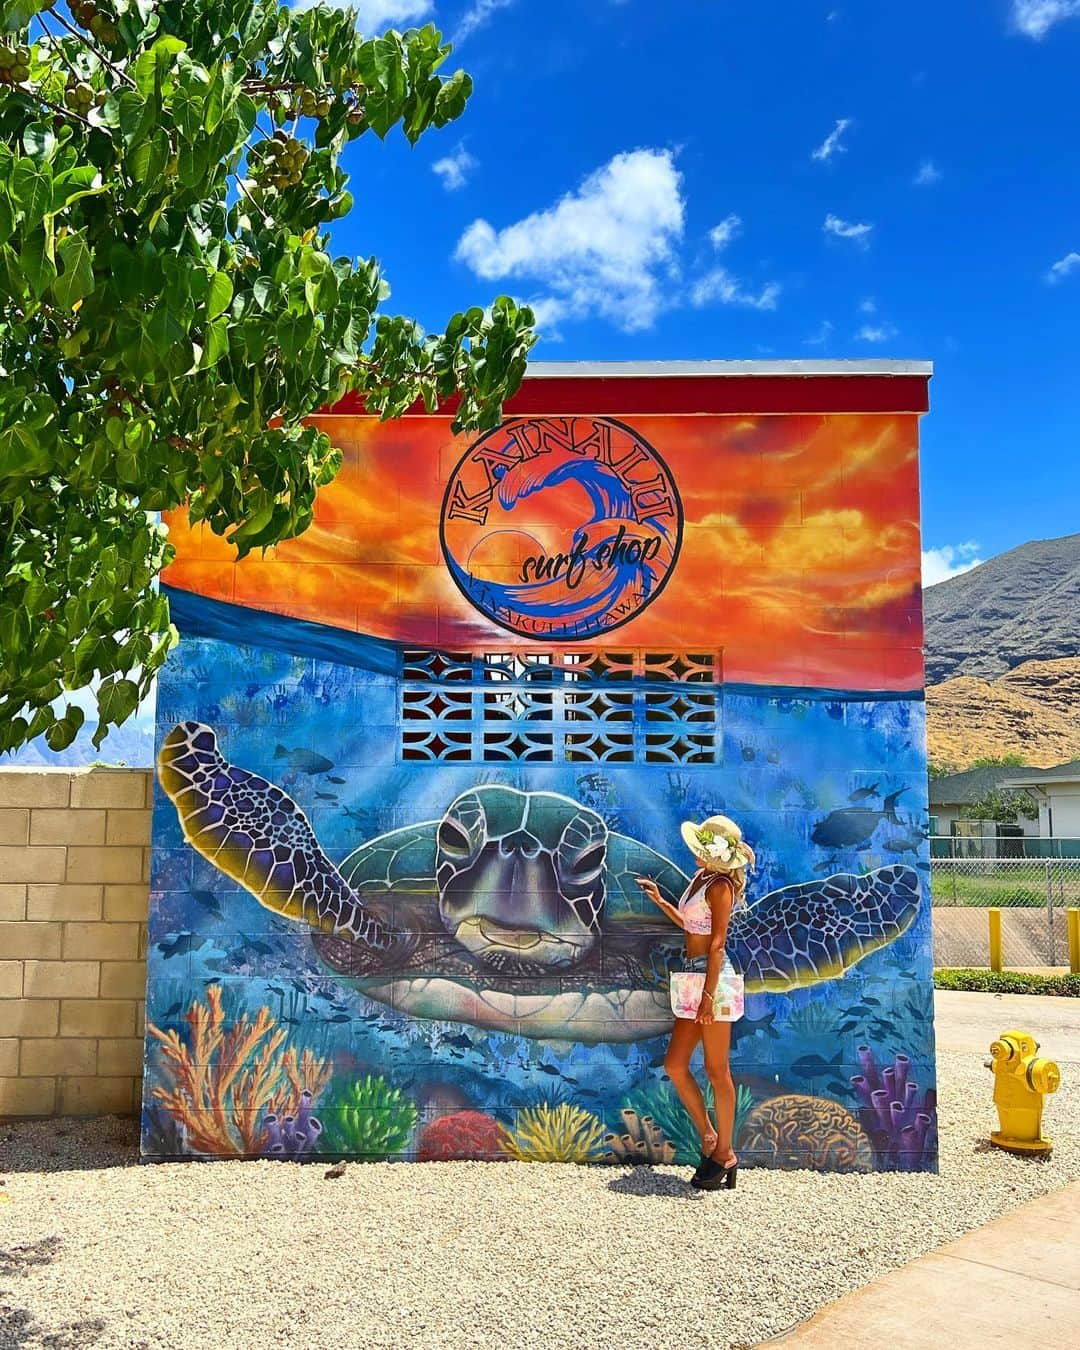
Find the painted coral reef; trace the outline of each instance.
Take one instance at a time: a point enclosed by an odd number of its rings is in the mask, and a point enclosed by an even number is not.
[[[672,1164],[675,1160],[676,1149],[674,1145],[664,1137],[663,1132],[649,1116],[640,1116],[628,1106],[621,1111],[622,1133],[612,1132],[606,1136],[608,1151],[607,1158],[613,1162],[627,1164]]]
[[[910,1078],[911,1059],[906,1055],[896,1054],[892,1064],[879,1070],[873,1051],[869,1046],[861,1045],[857,1050],[862,1073],[849,1079],[861,1102],[859,1116],[871,1140],[881,1169],[906,1171],[923,1170],[936,1151],[936,1092],[931,1089],[921,1094],[918,1084]]]
[[[494,1161],[506,1160],[506,1130],[491,1115],[473,1110],[460,1110],[436,1118],[425,1125],[420,1134],[418,1142],[418,1159],[422,1161],[442,1161],[479,1158]]]
[[[323,1109],[323,1118],[325,1125],[324,1146],[329,1151],[356,1158],[384,1159],[402,1151],[411,1140],[419,1117],[416,1105],[383,1077],[369,1075],[339,1087],[336,1081]]]
[[[520,1110],[515,1115],[512,1125],[504,1130],[504,1148],[509,1157],[517,1161],[538,1162],[569,1162],[580,1163],[597,1161],[600,1157],[605,1134],[603,1122],[596,1116],[578,1107],[563,1103],[557,1106],[545,1104]]]
[[[164,1031],[148,1021],[147,1032],[160,1043],[160,1076],[167,1082],[153,1086],[152,1095],[176,1122],[191,1151],[217,1156],[249,1156],[274,1151],[286,1151],[285,1138],[295,1139],[298,1116],[305,1121],[299,1130],[306,1135],[311,1129],[310,1108],[330,1080],[331,1066],[305,1049],[300,1055],[293,1047],[284,1048],[287,1034],[264,1005],[254,1017],[245,1012],[228,1025],[220,985],[209,985],[205,1002],[195,1000],[184,1017],[189,1032],[186,1040],[175,1030]]]

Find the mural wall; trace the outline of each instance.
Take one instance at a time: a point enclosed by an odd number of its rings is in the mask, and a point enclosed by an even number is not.
[[[723,811],[739,821],[759,860],[728,946],[747,983],[746,1017],[733,1028],[738,1148],[743,1162],[849,1170],[935,1168],[936,1147],[915,413],[590,415],[588,380],[574,415],[517,414],[483,437],[451,437],[448,418],[414,416],[388,426],[351,414],[322,418],[346,459],[305,537],[236,565],[222,541],[172,520],[178,558],[165,577],[183,642],[160,680],[143,1155],[237,1155],[697,1162],[698,1141],[661,1068],[671,1019],[666,980],[682,935],[642,897],[633,877],[647,875],[674,901],[693,866],[679,839],[679,822]]]

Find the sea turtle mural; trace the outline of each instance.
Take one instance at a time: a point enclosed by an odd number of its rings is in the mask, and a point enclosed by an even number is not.
[[[158,775],[191,846],[270,909],[310,926],[320,959],[370,997],[411,1015],[586,1043],[636,1040],[659,1034],[670,1026],[667,973],[681,953],[681,935],[643,897],[633,878],[649,876],[673,903],[688,880],[672,862],[642,843],[611,830],[594,810],[558,793],[485,785],[458,794],[440,818],[403,827],[366,842],[336,866],[323,852],[304,813],[279,786],[224,759],[210,725],[184,721],[168,732],[158,756]],[[781,992],[835,978],[906,931],[918,911],[919,881],[913,868],[895,864],[861,876],[841,874],[776,890],[732,916],[727,949],[749,992]]]

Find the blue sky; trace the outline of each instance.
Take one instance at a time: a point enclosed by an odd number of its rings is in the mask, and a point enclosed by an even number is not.
[[[363,31],[433,20],[456,43],[449,67],[466,66],[477,88],[463,119],[410,149],[396,134],[384,147],[366,137],[347,152],[358,207],[335,231],[340,251],[377,255],[393,288],[391,306],[436,328],[456,309],[507,292],[538,303],[545,335],[536,359],[916,357],[935,361],[931,414],[923,423],[924,544],[931,552],[928,581],[1019,544],[1077,530],[1080,323],[1080,151],[1076,77],[1080,69],[1080,0],[910,0],[902,6],[859,0],[362,0]]]
[[[346,151],[357,208],[335,231],[340,252],[378,256],[393,287],[391,306],[435,329],[455,310],[505,291],[538,303],[545,333],[537,359],[787,358],[916,357],[935,361],[931,414],[923,421],[924,578],[932,582],[1024,542],[1075,532],[1080,491],[1080,147],[1077,82],[1080,71],[1080,0],[835,0],[359,0],[365,32],[434,20],[458,47],[447,69],[465,65],[477,90],[462,120],[410,148],[396,133],[385,146],[366,136]],[[147,707],[102,748],[107,757],[147,763],[152,714]],[[51,760],[40,743],[17,758]],[[94,757],[81,741],[69,758]]]

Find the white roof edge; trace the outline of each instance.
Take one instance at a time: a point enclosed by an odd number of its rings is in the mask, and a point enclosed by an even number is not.
[[[605,361],[529,362],[525,378],[680,376],[818,376],[829,375],[862,376],[933,376],[933,363],[928,361],[855,359],[849,360],[716,360]]]

